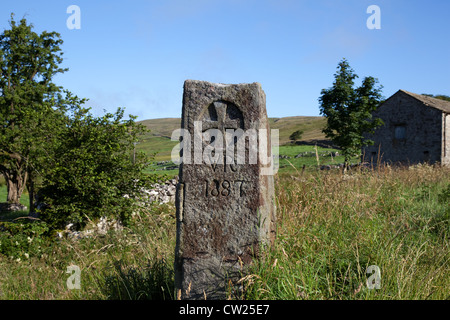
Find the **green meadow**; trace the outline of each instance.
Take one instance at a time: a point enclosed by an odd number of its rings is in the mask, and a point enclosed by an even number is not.
[[[228,292],[231,299],[367,300],[377,299],[386,300],[449,299],[450,274],[450,172],[448,168],[417,166],[410,168],[397,168],[383,167],[375,170],[357,171],[344,175],[338,170],[309,170],[294,172],[279,172],[276,177],[277,235],[274,246],[263,250],[261,258],[250,265],[240,280],[242,292]],[[0,256],[0,299],[175,299],[173,266],[175,239],[175,205],[156,205],[141,209],[130,223],[121,230],[78,240],[36,235],[39,229],[26,229],[27,235],[3,235],[0,242],[8,242],[10,247],[3,247]],[[81,289],[69,289],[67,268],[73,265],[80,267]],[[370,288],[367,283],[371,274],[366,272],[371,265],[379,268],[381,277],[379,289]],[[1,222],[0,227],[5,228],[5,222]]]
[[[239,293],[229,289],[229,298],[241,300],[400,300],[450,299],[450,283],[450,168],[422,165],[396,168],[383,165],[373,169],[353,169],[344,176],[340,169],[318,170],[321,165],[334,165],[344,162],[341,156],[333,157],[329,154],[340,150],[312,145],[288,143],[280,146],[280,168],[275,178],[277,217],[277,234],[274,246],[263,248],[260,259],[253,262],[242,274]],[[52,299],[109,300],[175,299],[173,266],[176,237],[175,205],[171,204],[155,205],[138,210],[130,223],[120,230],[76,240],[45,233],[45,226],[37,221],[26,223],[21,219],[27,212],[0,216],[0,299]],[[167,177],[177,174],[177,170],[159,170],[170,165],[154,163],[170,160],[170,153],[175,143],[159,130],[146,136],[137,146],[137,150],[156,155],[149,171]],[[81,283],[79,290],[68,287],[68,266],[79,266]],[[380,271],[379,288],[374,288],[367,282],[371,279],[371,265]],[[0,179],[0,201],[6,201],[6,187]],[[21,199],[23,204],[29,205],[26,192]],[[319,135],[312,140],[324,140]],[[293,126],[287,132],[299,127]]]

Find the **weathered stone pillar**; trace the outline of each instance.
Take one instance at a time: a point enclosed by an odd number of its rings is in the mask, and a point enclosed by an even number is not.
[[[176,204],[177,210],[177,236],[175,266],[175,283],[178,297],[182,299],[225,299],[229,286],[245,275],[245,267],[258,257],[262,244],[272,244],[275,234],[275,210],[273,174],[271,170],[272,160],[270,144],[270,132],[265,105],[265,95],[259,83],[223,85],[201,81],[187,80],[184,85],[182,117],[182,128],[184,132],[182,152],[184,162],[180,166],[180,178],[177,190]]]

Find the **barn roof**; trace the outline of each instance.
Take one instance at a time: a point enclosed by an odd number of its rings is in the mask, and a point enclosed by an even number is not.
[[[412,93],[405,90],[399,90],[399,92],[402,92],[418,100],[424,104],[424,105],[432,107],[447,113],[450,113],[450,101],[434,98],[428,96]]]

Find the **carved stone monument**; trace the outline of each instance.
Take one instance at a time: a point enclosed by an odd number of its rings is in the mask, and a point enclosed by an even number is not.
[[[182,119],[182,140],[180,174],[176,197],[177,217],[177,236],[175,264],[175,284],[178,296],[182,299],[226,299],[227,290],[234,292],[240,291],[235,282],[245,275],[246,266],[258,257],[262,245],[271,245],[275,236],[275,207],[273,173],[270,168],[273,164],[270,142],[270,132],[265,105],[265,95],[259,83],[243,84],[218,84],[201,81],[187,80],[184,84]]]

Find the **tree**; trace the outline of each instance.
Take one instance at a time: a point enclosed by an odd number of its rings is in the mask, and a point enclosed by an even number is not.
[[[108,113],[101,117],[94,117],[88,108],[83,107],[87,101],[78,97],[51,82],[54,75],[68,70],[58,67],[62,63],[61,40],[59,34],[52,32],[43,32],[39,35],[32,31],[32,27],[23,18],[18,25],[11,14],[10,30],[5,30],[0,36],[0,173],[4,175],[8,188],[8,202],[18,203],[26,185],[30,193],[30,208],[32,208],[34,191],[38,187],[39,200],[47,205],[36,211],[50,228],[60,228],[71,222],[81,228],[88,220],[103,216],[112,216],[125,222],[132,212],[134,200],[141,187],[145,186],[155,178],[144,175],[143,170],[149,162],[143,153],[137,154],[133,162],[132,156],[134,145],[146,130],[144,126],[135,122],[136,117],[130,115],[128,120],[124,120],[124,110],[119,108],[115,114]]]
[[[294,141],[301,140],[302,136],[304,132],[305,131],[300,130],[296,130],[298,131],[293,132],[289,137],[290,140]]]
[[[90,113],[90,109],[81,106],[87,101],[74,96],[69,93],[62,101],[66,104],[63,108],[67,110],[64,126],[60,126],[58,138],[59,142],[54,144],[53,155],[49,158],[47,169],[43,171],[42,182],[43,186],[39,191],[39,200],[46,204],[46,208],[38,211],[41,219],[45,221],[53,229],[62,228],[69,223],[73,223],[79,230],[90,220],[104,216],[117,218],[125,223],[132,213],[134,197],[142,186],[146,184],[151,177],[146,176],[142,171],[148,164],[148,160],[143,153],[137,153],[134,163],[132,159],[134,144],[146,130],[144,126],[135,122],[135,117],[129,116],[129,120],[124,120],[124,110],[120,108],[114,114],[108,113],[101,117],[95,117]]]
[[[62,41],[58,33],[44,31],[39,35],[32,31],[33,26],[22,19],[19,24],[14,21],[14,15],[11,14],[10,29],[3,32],[0,37],[0,173],[4,175],[7,186],[7,201],[11,203],[18,203],[28,181],[33,173],[33,159],[43,151],[39,147],[49,134],[45,129],[53,126],[53,120],[55,115],[54,102],[55,96],[61,89],[52,82],[54,76],[67,70],[59,67],[62,62],[62,53],[60,47]]]
[[[342,149],[342,153],[345,158],[345,162],[344,169],[348,167],[349,162],[352,157],[361,155],[361,148],[368,145],[372,145],[374,141],[364,138],[366,133],[373,134],[375,129],[384,123],[378,118],[373,118],[372,114],[378,107],[383,98],[381,92],[382,86],[378,84],[378,80],[372,77],[368,77],[364,78],[360,87],[354,88],[354,80],[358,77],[351,68],[347,60],[343,59],[338,65],[337,72],[334,76],[335,80],[331,88],[322,90],[319,100],[320,104],[320,113],[327,118],[327,125],[323,130],[327,138],[329,138]]]

